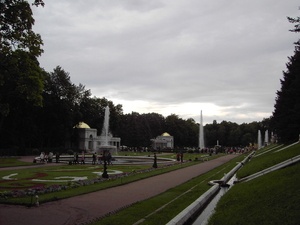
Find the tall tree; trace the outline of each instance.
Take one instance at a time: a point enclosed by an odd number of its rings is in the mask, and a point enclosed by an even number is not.
[[[71,83],[69,73],[65,72],[61,67],[57,66],[52,72],[46,73],[45,78],[45,87],[43,95],[44,100],[43,105],[44,105],[40,112],[43,116],[38,118],[40,126],[43,142],[43,146],[52,147],[60,146],[64,146],[70,135],[72,128],[76,124],[74,121],[76,110],[75,106],[77,94],[77,90],[75,85]]]
[[[4,119],[9,113],[15,109],[15,106],[24,101],[36,105],[41,105],[42,101],[43,79],[41,70],[37,59],[43,51],[41,48],[42,42],[40,35],[33,32],[32,27],[34,23],[30,6],[27,1],[19,0],[5,0],[0,2],[0,60],[1,64],[0,69],[0,129],[1,129]],[[43,4],[43,1],[36,1],[35,5]]]
[[[281,79],[281,89],[277,93],[276,102],[274,108],[275,108],[271,120],[276,134],[280,142],[287,143],[292,142],[298,140],[300,132],[300,67],[300,41],[298,40],[295,44],[294,56],[289,57],[289,61],[286,65],[287,69],[288,70],[283,72],[283,79]],[[300,32],[300,17],[295,19],[288,17],[289,22],[296,23],[295,29],[291,30],[293,32]]]

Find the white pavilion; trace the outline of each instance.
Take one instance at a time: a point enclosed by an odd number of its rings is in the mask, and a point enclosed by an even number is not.
[[[161,135],[156,137],[155,139],[151,139],[153,149],[167,149],[165,148],[173,149],[174,147],[174,137],[169,134],[169,133],[166,132]]]
[[[93,128],[92,128],[87,124],[83,122],[81,122],[74,128],[77,128],[78,132],[78,146],[79,150],[83,150],[87,152],[95,152],[100,153],[100,146],[103,146],[105,142],[104,138],[100,136],[97,136],[97,129]],[[115,146],[119,150],[121,139],[122,138],[114,137],[110,135],[109,137],[108,135],[108,140],[107,144],[111,146]]]

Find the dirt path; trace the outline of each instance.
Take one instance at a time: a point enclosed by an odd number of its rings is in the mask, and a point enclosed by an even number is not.
[[[120,186],[83,195],[57,201],[42,204],[38,207],[29,207],[0,204],[0,225],[20,225],[24,224],[37,225],[43,224],[44,225],[71,225],[84,223],[131,204],[157,195],[169,189],[185,182],[193,178],[211,170],[216,167],[225,163],[239,155],[227,155],[216,159],[178,170],[163,174]],[[153,184],[155,184],[155,188],[153,188]]]

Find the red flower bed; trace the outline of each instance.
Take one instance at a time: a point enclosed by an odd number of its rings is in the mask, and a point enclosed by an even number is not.
[[[24,183],[22,182],[20,183],[16,181],[29,180],[30,180],[39,178],[48,176],[48,174],[46,173],[35,173],[37,174],[33,177],[21,179],[13,180],[6,180],[0,181],[0,183],[10,183],[7,185],[13,186],[11,187],[0,187],[0,189],[24,189],[25,187],[28,188],[32,188],[44,186],[47,184],[39,183],[35,183],[29,182],[31,183]],[[26,186],[29,185],[31,186]],[[18,186],[20,187],[15,187]]]

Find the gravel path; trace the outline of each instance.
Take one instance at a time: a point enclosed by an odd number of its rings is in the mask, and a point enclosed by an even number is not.
[[[13,205],[0,204],[0,225],[41,225],[71,225],[84,223],[131,204],[157,195],[171,188],[181,184],[193,178],[211,170],[229,161],[237,156],[233,154],[234,155],[228,155],[212,160],[192,166],[159,175],[120,186],[107,189],[91,193],[52,202],[42,204],[38,207],[28,207]]]

